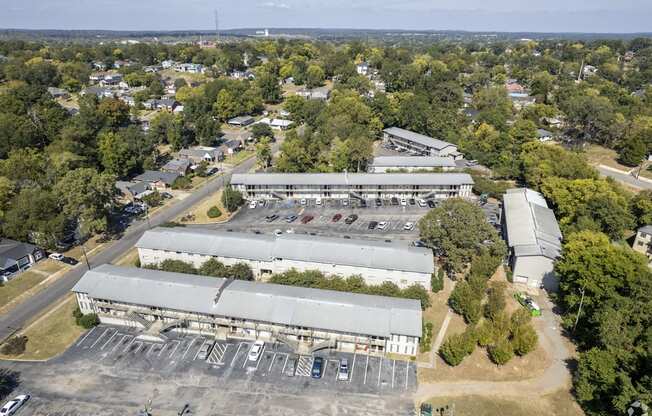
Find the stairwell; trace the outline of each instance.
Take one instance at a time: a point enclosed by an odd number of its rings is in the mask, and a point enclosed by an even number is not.
[[[310,353],[313,353],[319,350],[326,349],[335,349],[337,346],[337,342],[335,339],[331,339],[319,343],[312,346],[309,350]]]
[[[292,340],[282,335],[283,334],[276,333],[275,335],[274,333],[274,338],[279,342],[284,344],[293,349],[291,350],[297,351],[299,347],[299,342],[297,341]]]
[[[127,317],[131,320],[142,326],[145,330],[149,329],[152,323],[148,321],[143,317],[139,314],[135,312],[130,310],[127,314]]]

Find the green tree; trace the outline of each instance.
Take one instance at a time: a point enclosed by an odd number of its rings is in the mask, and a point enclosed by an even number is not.
[[[100,156],[101,163],[107,173],[117,176],[119,178],[126,178],[132,173],[137,166],[137,159],[131,150],[129,145],[123,136],[112,132],[106,132],[99,136],[99,144],[98,148]]]
[[[122,101],[116,98],[105,98],[100,101],[96,111],[103,117],[107,126],[111,128],[117,128],[126,126],[130,120],[129,106]]]
[[[522,356],[526,355],[535,349],[538,342],[538,336],[531,324],[527,324],[518,327],[513,331],[511,343],[515,354]]]
[[[215,113],[220,121],[225,121],[233,117],[237,116],[240,112],[235,98],[232,93],[225,89],[223,89],[217,94],[217,99],[214,105],[214,109]]]
[[[273,74],[267,71],[260,71],[256,79],[256,84],[260,90],[263,100],[268,103],[275,103],[281,101],[282,96],[282,92],[279,83],[279,78]]]
[[[168,272],[182,273],[189,274],[198,274],[197,269],[191,264],[180,260],[166,259],[157,266],[149,266],[152,268]]]
[[[256,144],[256,158],[259,166],[265,169],[271,165],[272,159],[272,154],[270,142],[270,138],[264,137]]]
[[[620,148],[618,161],[627,166],[638,166],[644,159],[647,155],[648,149],[644,141],[638,137],[634,137],[625,141],[624,145]]]
[[[490,359],[495,363],[499,365],[503,365],[510,361],[514,354],[512,346],[508,340],[504,339],[499,341],[494,345],[489,347],[488,351]]]
[[[264,137],[271,138],[275,137],[273,131],[269,125],[264,123],[258,123],[251,126],[251,133],[253,138],[257,140]]]
[[[202,264],[199,270],[199,274],[206,276],[223,277],[227,277],[227,267],[222,263],[215,259],[211,258]]]
[[[580,154],[568,151],[558,146],[552,146],[537,142],[524,144],[520,157],[522,164],[522,177],[527,186],[537,190],[540,188],[544,180],[551,177],[557,177],[569,179],[598,179],[597,172],[587,162],[584,156]]]
[[[221,201],[223,206],[230,212],[234,212],[241,206],[245,203],[242,193],[236,190],[229,186],[228,186],[222,191]]]
[[[476,341],[470,330],[468,330],[461,334],[455,334],[448,337],[440,349],[439,353],[446,363],[452,366],[456,366],[460,364],[466,356],[470,355],[474,350]]]
[[[650,224],[652,224],[652,190],[644,191],[637,194],[632,198],[631,203],[631,210],[636,222],[636,226],[639,227]],[[2,188],[0,184],[0,193]]]
[[[254,279],[253,271],[249,265],[245,263],[236,263],[228,268],[228,277],[239,280],[244,280],[253,281]]]
[[[317,87],[322,86],[325,78],[325,74],[323,69],[317,65],[311,65],[307,68],[306,77],[306,86],[309,88],[313,88]]]

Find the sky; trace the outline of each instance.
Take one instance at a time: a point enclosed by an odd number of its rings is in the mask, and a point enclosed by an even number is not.
[[[601,32],[605,33],[652,32],[652,0],[367,0],[0,0],[0,28],[54,29],[165,30],[214,30],[213,9],[218,10],[221,29],[238,28],[272,28],[276,27],[435,30],[562,32]]]

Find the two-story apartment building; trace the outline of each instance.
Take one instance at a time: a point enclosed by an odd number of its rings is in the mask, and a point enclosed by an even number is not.
[[[383,130],[383,138],[384,142],[388,143],[402,150],[408,151],[412,153],[424,156],[432,156],[451,157],[455,160],[463,158],[456,145],[451,143],[400,128],[396,127],[391,127]]]

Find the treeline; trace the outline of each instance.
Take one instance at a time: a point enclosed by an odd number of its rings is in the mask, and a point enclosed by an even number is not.
[[[292,269],[283,273],[273,275],[270,279],[269,283],[312,288],[373,295],[413,299],[420,301],[422,309],[428,308],[431,304],[428,292],[421,286],[417,284],[412,285],[404,289],[400,289],[396,284],[389,282],[385,282],[380,285],[370,285],[366,284],[361,276],[351,276],[346,278],[338,277],[326,277],[322,272],[315,270],[310,270],[302,272]]]
[[[254,276],[250,266],[245,263],[238,263],[228,266],[214,259],[210,259],[205,262],[198,268],[191,264],[180,260],[167,259],[157,265],[147,265],[141,266],[144,268],[163,271],[199,275],[234,279],[241,280],[254,280]]]

